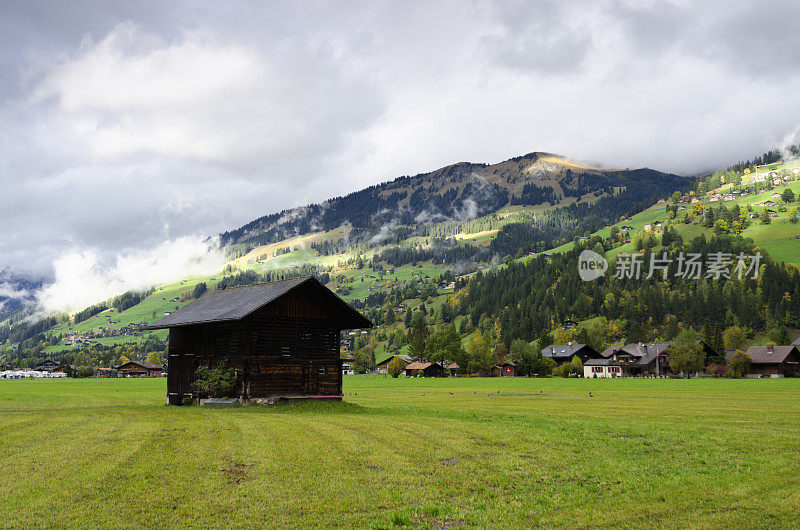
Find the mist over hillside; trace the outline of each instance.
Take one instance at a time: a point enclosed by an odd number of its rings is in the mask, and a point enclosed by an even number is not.
[[[559,155],[535,152],[495,164],[487,164],[463,162],[413,176],[406,176],[317,204],[290,209],[267,215],[221,235],[223,244],[263,245],[311,232],[330,230],[343,226],[351,227],[350,239],[378,244],[387,241],[392,230],[400,226],[412,227],[446,220],[467,221],[507,206],[567,206],[582,203],[591,204],[603,200],[605,215],[599,216],[599,221],[604,224],[640,202],[686,184],[688,180],[679,176],[646,168],[634,170],[611,170],[579,164]]]

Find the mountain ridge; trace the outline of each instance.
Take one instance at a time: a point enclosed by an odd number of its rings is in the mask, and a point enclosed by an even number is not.
[[[386,226],[415,225],[444,220],[467,220],[496,211],[505,206],[520,205],[536,206],[547,203],[554,206],[572,198],[577,203],[584,197],[590,200],[625,192],[634,179],[639,186],[643,177],[656,185],[652,192],[656,195],[668,188],[673,189],[688,181],[685,177],[648,168],[628,169],[609,169],[587,165],[556,154],[536,151],[494,164],[459,162],[431,171],[410,176],[403,176],[344,195],[330,198],[324,201],[268,214],[220,235],[223,244],[269,244],[306,233],[337,228],[347,224],[355,229],[354,238],[368,241]],[[659,187],[657,179],[665,180]]]

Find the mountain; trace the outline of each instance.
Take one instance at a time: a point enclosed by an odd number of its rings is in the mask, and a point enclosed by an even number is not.
[[[646,168],[633,170],[612,170],[584,165],[555,154],[536,152],[491,165],[465,162],[455,164],[427,173],[403,177],[323,202],[267,215],[221,235],[223,243],[231,245],[243,244],[251,247],[273,243],[307,233],[332,230],[344,226],[351,227],[350,239],[357,241],[369,241],[381,233],[401,226],[414,227],[432,222],[470,220],[508,206],[568,206],[581,203],[592,204],[605,199],[603,211],[597,222],[606,223],[632,209],[640,202],[689,186],[688,179]]]

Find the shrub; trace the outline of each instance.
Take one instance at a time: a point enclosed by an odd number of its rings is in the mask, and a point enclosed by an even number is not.
[[[225,369],[221,364],[213,368],[206,366],[202,366],[198,367],[195,373],[196,379],[193,385],[197,391],[207,394],[211,397],[216,398],[229,397],[233,394],[236,383],[236,374],[233,368],[229,368]]]
[[[406,365],[399,357],[395,357],[389,364],[387,368],[389,373],[393,378],[397,378],[404,370]]]
[[[731,377],[741,378],[746,376],[749,372],[752,361],[749,355],[741,350],[737,350],[731,359],[728,363],[727,368],[728,368],[727,372],[731,374]]]

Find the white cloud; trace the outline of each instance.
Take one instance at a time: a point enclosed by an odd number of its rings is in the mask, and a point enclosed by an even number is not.
[[[35,293],[35,298],[45,311],[76,311],[130,290],[141,291],[152,286],[189,276],[211,274],[220,271],[225,261],[223,252],[219,248],[218,241],[197,236],[184,236],[145,250],[133,250],[119,254],[113,260],[105,260],[97,249],[73,249],[62,254],[54,260],[55,281],[44,286]]]

